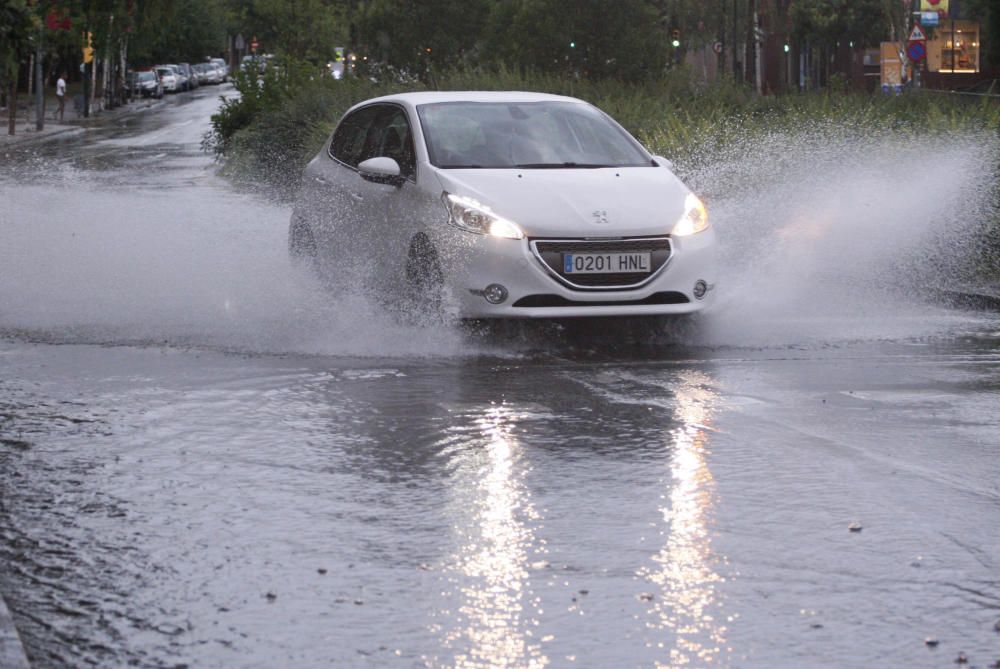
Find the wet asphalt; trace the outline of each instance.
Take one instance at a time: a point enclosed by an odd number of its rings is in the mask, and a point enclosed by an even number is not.
[[[1000,658],[1000,315],[859,295],[863,308],[824,312],[774,308],[758,321],[712,314],[694,327],[650,329],[606,322],[473,330],[402,323],[362,297],[331,294],[295,275],[284,254],[288,205],[228,184],[199,145],[223,88],[171,97],[161,106],[113,118],[83,133],[6,151],[0,170],[0,394],[0,584],[33,666],[252,667],[791,667],[951,667],[961,654],[981,668]]]

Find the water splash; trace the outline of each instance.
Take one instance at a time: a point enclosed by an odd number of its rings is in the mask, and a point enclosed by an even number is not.
[[[985,225],[995,214],[996,166],[1000,148],[994,135],[971,133],[916,138],[891,130],[862,134],[852,128],[829,126],[792,133],[774,133],[734,146],[704,162],[688,177],[693,187],[706,194],[721,242],[720,301],[709,322],[709,341],[726,345],[767,346],[851,340],[923,336],[953,328],[961,314],[928,306],[939,290],[960,284]]]
[[[401,324],[362,294],[331,294],[293,269],[285,252],[288,209],[211,188],[116,191],[55,187],[0,187],[0,198],[5,204],[0,223],[4,238],[0,253],[0,329],[23,336],[62,342],[160,344],[214,347],[258,352],[398,356],[449,355],[459,346],[459,335],[446,329],[415,328]]]
[[[182,156],[178,168],[132,175],[120,166],[100,174],[59,160],[44,170],[44,156],[30,171],[39,178],[32,185],[17,177],[0,183],[0,333],[61,342],[101,342],[203,346],[254,352],[403,357],[614,350],[635,339],[615,332],[579,342],[565,327],[539,323],[524,336],[471,336],[453,327],[407,324],[364,295],[349,291],[331,292],[295,273],[286,255],[287,207],[231,190],[215,176],[208,160]],[[659,343],[761,347],[835,344],[855,340],[902,339],[948,334],[969,326],[968,315],[926,304],[934,291],[957,280],[984,224],[995,216],[995,167],[1000,153],[996,137],[972,133],[916,138],[890,129],[863,135],[855,129],[828,125],[798,132],[774,132],[708,152],[684,176],[694,189],[705,195],[720,239],[722,257],[718,307],[693,336],[684,327],[669,329]],[[106,140],[96,150],[123,148]]]

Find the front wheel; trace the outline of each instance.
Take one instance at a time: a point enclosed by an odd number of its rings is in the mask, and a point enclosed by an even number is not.
[[[309,227],[298,218],[293,218],[289,225],[288,240],[288,251],[293,264],[300,267],[315,268],[317,251],[314,236]]]
[[[421,234],[412,240],[408,254],[406,268],[407,301],[412,314],[420,320],[441,321],[443,317],[443,291],[444,279],[436,249],[426,236]]]

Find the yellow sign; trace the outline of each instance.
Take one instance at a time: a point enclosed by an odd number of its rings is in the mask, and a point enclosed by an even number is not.
[[[94,50],[92,46],[92,34],[88,32],[86,35],[86,45],[82,49],[83,58],[83,62],[88,64],[92,62],[94,57]]]
[[[947,16],[949,9],[949,0],[921,0],[921,11],[932,11],[940,13],[943,16]]]

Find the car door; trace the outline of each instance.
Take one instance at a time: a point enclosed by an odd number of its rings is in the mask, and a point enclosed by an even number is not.
[[[380,271],[380,286],[391,294],[400,295],[405,275],[405,266],[411,240],[418,229],[422,209],[419,205],[420,193],[416,183],[416,163],[412,125],[404,108],[397,105],[388,105],[376,123],[377,156],[393,158],[400,167],[401,182],[394,184],[378,184],[373,194],[376,199],[373,203],[374,225],[372,232],[379,241],[379,255],[383,260]]]
[[[342,120],[325,147],[305,168],[299,202],[293,215],[301,216],[313,235],[322,264],[333,267],[353,265],[356,258],[365,253],[367,231],[372,214],[371,184],[360,177],[356,166],[377,146],[373,127],[381,111],[380,106],[374,105],[353,111]]]

